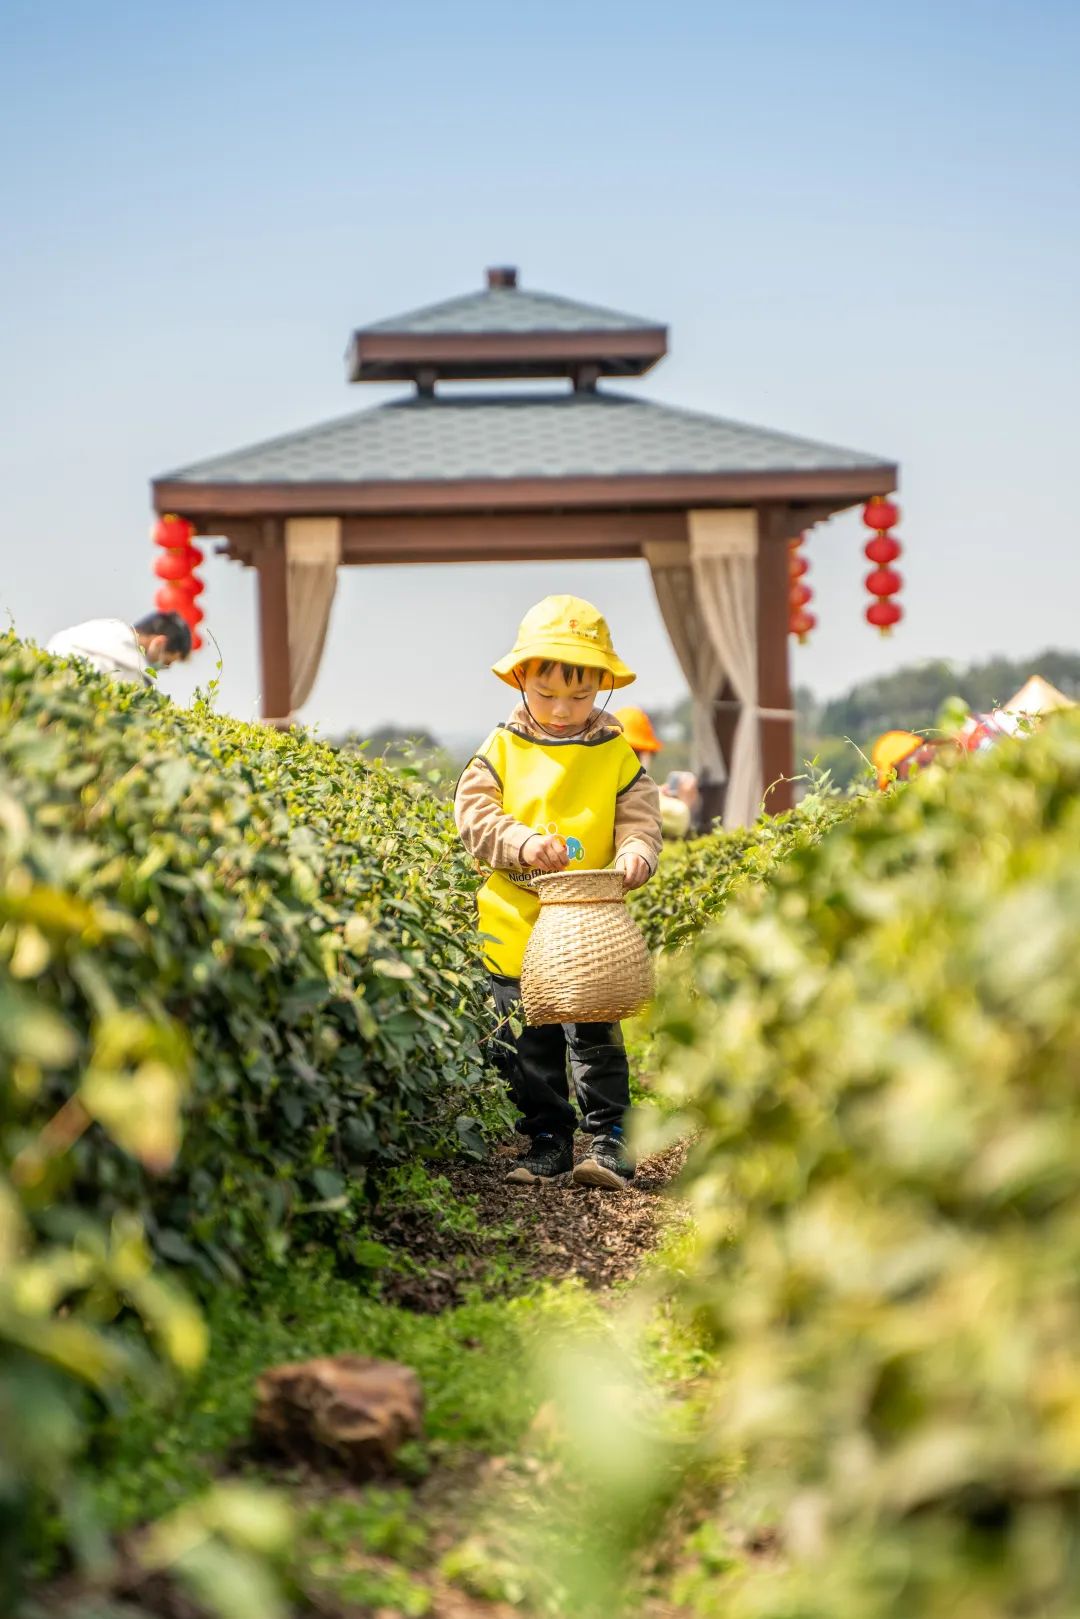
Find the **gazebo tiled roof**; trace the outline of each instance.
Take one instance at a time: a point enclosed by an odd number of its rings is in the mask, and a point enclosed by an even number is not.
[[[882,465],[882,458],[720,418],[607,391],[592,393],[475,394],[398,400],[193,465],[166,476],[173,484],[277,484],[376,481],[388,483],[641,476],[704,476],[743,473],[851,472]]]
[[[666,326],[604,307],[518,287],[516,269],[490,269],[484,289],[372,323],[354,332],[346,356],[350,381],[414,380],[422,392],[431,392],[438,379],[461,379],[554,376],[575,378],[575,384],[592,386],[600,375],[639,376],[667,353]]]
[[[516,333],[645,330],[661,328],[663,323],[612,311],[606,308],[542,292],[524,290],[514,285],[499,284],[372,323],[361,330],[367,333],[425,334]]]

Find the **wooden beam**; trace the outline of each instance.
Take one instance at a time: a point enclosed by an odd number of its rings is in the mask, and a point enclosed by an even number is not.
[[[515,562],[581,559],[640,558],[645,542],[685,538],[685,516],[680,512],[562,512],[424,516],[355,517],[342,520],[342,562],[354,565],[395,564],[428,565],[443,562]]]
[[[685,513],[681,511],[631,510],[614,511],[552,511],[548,513],[408,514],[344,518],[342,565],[427,564],[444,561],[517,561],[589,559],[600,560],[640,556],[644,540],[685,540]],[[204,537],[222,536],[228,543],[216,553],[251,567],[262,543],[264,519],[233,517],[216,520],[204,516],[198,520],[198,533]],[[786,537],[792,537],[835,513],[835,505],[819,504],[775,508]]]
[[[284,526],[279,519],[269,518],[264,521],[262,542],[255,558],[258,581],[259,633],[263,717],[271,723],[287,727],[291,714],[291,683],[286,562]]]
[[[765,508],[758,515],[757,586],[757,619],[759,708],[776,711],[759,715],[765,810],[774,815],[793,807],[794,723],[789,661],[788,608],[789,581],[787,539],[790,532],[790,512]]]

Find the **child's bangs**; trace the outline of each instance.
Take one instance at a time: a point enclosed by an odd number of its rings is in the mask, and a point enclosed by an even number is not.
[[[556,660],[539,660],[537,664],[537,675],[542,678],[558,666],[561,670],[568,685],[579,684],[584,684],[588,675],[597,675],[599,684],[599,675],[600,671],[583,666],[576,666],[566,663],[557,666]]]

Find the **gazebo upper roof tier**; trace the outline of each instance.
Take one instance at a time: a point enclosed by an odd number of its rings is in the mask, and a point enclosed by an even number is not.
[[[192,514],[256,514],[276,511],[347,512],[414,509],[523,508],[528,506],[723,503],[766,498],[837,498],[842,504],[895,487],[896,466],[883,458],[679,408],[609,392],[549,392],[407,397],[178,470],[155,481],[156,508]]]
[[[413,380],[428,387],[439,379],[570,377],[592,383],[598,375],[642,375],[667,352],[667,330],[663,324],[554,295],[518,288],[516,269],[489,270],[485,289],[370,324],[353,333],[346,360],[349,381]]]

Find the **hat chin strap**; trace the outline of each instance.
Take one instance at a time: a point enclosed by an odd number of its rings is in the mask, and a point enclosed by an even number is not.
[[[515,668],[514,677],[520,693],[523,705],[532,723],[545,735],[558,739],[556,733],[542,724],[532,712],[525,694],[524,684],[520,676],[519,670]],[[608,689],[605,703],[591,715],[579,735],[584,736],[605,715],[615,690],[614,676],[610,676],[612,683]]]

